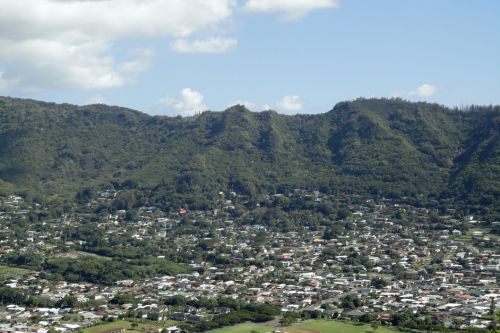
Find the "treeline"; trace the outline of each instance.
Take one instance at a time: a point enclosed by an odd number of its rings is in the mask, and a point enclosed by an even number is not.
[[[274,319],[274,316],[267,314],[242,309],[240,310],[233,310],[226,314],[215,317],[213,320],[207,321],[202,321],[198,323],[190,325],[191,324],[185,324],[183,328],[189,331],[202,332],[226,326],[232,326],[244,322],[254,322],[258,323],[270,321],[270,320]]]
[[[0,192],[24,191],[52,199],[76,199],[83,202],[92,198],[92,190],[108,186],[151,191],[158,201],[174,209],[184,202],[192,209],[208,209],[221,190],[245,193],[253,198],[265,193],[282,193],[298,188],[332,193],[336,191],[392,197],[427,198],[434,200],[452,199],[463,202],[472,212],[492,215],[499,214],[500,180],[498,176],[500,131],[500,107],[467,107],[464,112],[429,103],[412,103],[398,99],[362,99],[339,103],[330,111],[322,114],[287,116],[271,112],[250,112],[242,106],[235,106],[223,112],[207,112],[189,119],[150,116],[121,108],[103,106],[71,106],[0,97]],[[129,208],[134,198],[119,197],[114,206]]]
[[[143,241],[133,238],[131,234],[127,233],[123,234],[116,234],[106,235],[102,229],[96,227],[94,222],[86,221],[75,228],[73,227],[64,229],[61,236],[61,241],[83,241],[82,245],[78,246],[78,250],[85,252],[107,257],[131,259],[140,259],[155,256],[165,255],[165,252],[158,245]]]
[[[244,322],[266,322],[272,320],[277,316],[281,314],[280,308],[274,305],[268,304],[241,304],[238,300],[226,297],[222,297],[218,299],[213,299],[201,298],[197,300],[189,300],[181,296],[170,297],[165,300],[165,304],[171,306],[173,312],[177,308],[187,305],[197,308],[204,308],[209,310],[213,310],[217,308],[226,308],[229,312],[219,315],[215,315],[213,319],[209,321],[202,321],[193,324],[183,323],[180,325],[184,330],[194,332],[201,332],[226,326],[230,326]]]
[[[50,301],[28,293],[20,291],[20,290],[8,287],[0,287],[0,305],[7,305],[14,304],[19,306],[34,307],[47,307],[54,306],[55,302]]]
[[[164,259],[154,258],[134,259],[130,260],[115,258],[101,258],[97,256],[81,256],[76,259],[64,257],[49,258],[45,259],[35,255],[14,255],[7,256],[3,259],[5,263],[37,270],[43,270],[42,274],[49,274],[51,279],[63,279],[70,282],[79,282],[84,281],[109,285],[113,284],[120,280],[137,280],[162,275],[175,275],[189,271],[186,265],[172,262]]]

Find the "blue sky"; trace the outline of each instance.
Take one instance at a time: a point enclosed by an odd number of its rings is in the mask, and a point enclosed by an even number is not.
[[[328,111],[339,101],[362,97],[400,97],[411,100],[424,100],[452,106],[464,104],[500,104],[500,1],[492,0],[221,0],[91,0],[7,0],[0,3],[0,94],[82,105],[95,102],[124,106],[154,114],[187,115],[206,109],[222,110],[235,103],[243,103],[255,111],[271,108],[283,113],[315,113]]]

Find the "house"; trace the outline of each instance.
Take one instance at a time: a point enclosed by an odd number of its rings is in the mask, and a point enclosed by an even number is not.
[[[364,314],[363,312],[357,309],[356,309],[349,311],[343,314],[347,317],[351,318],[356,319],[360,317]]]
[[[169,326],[171,327],[166,327],[164,330],[168,333],[179,333],[181,332],[180,328],[179,328],[176,326]]]

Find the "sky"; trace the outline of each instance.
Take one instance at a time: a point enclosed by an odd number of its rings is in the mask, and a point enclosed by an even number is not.
[[[186,116],[206,110],[223,110],[234,104],[242,104],[255,111],[271,109],[287,114],[328,112],[337,102],[363,97],[400,97],[407,100],[435,102],[450,106],[477,104],[500,104],[500,1],[496,0],[49,0],[0,0],[0,95],[82,105],[97,103],[122,106],[157,115]]]

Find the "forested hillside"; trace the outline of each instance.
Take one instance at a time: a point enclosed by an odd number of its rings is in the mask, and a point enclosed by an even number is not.
[[[500,207],[500,107],[472,107],[466,110],[452,110],[435,104],[406,102],[399,99],[361,99],[337,104],[331,111],[322,114],[286,116],[272,111],[251,112],[239,105],[222,112],[205,112],[194,118],[150,116],[133,110],[102,105],[76,106],[0,97],[0,190],[53,199],[79,197],[94,189],[111,186],[148,189],[166,197],[184,198],[193,205],[207,205],[220,189],[231,189],[253,195],[266,192],[279,192],[297,188],[317,189],[327,192],[367,193],[401,197],[450,198],[472,205],[496,208]]]

